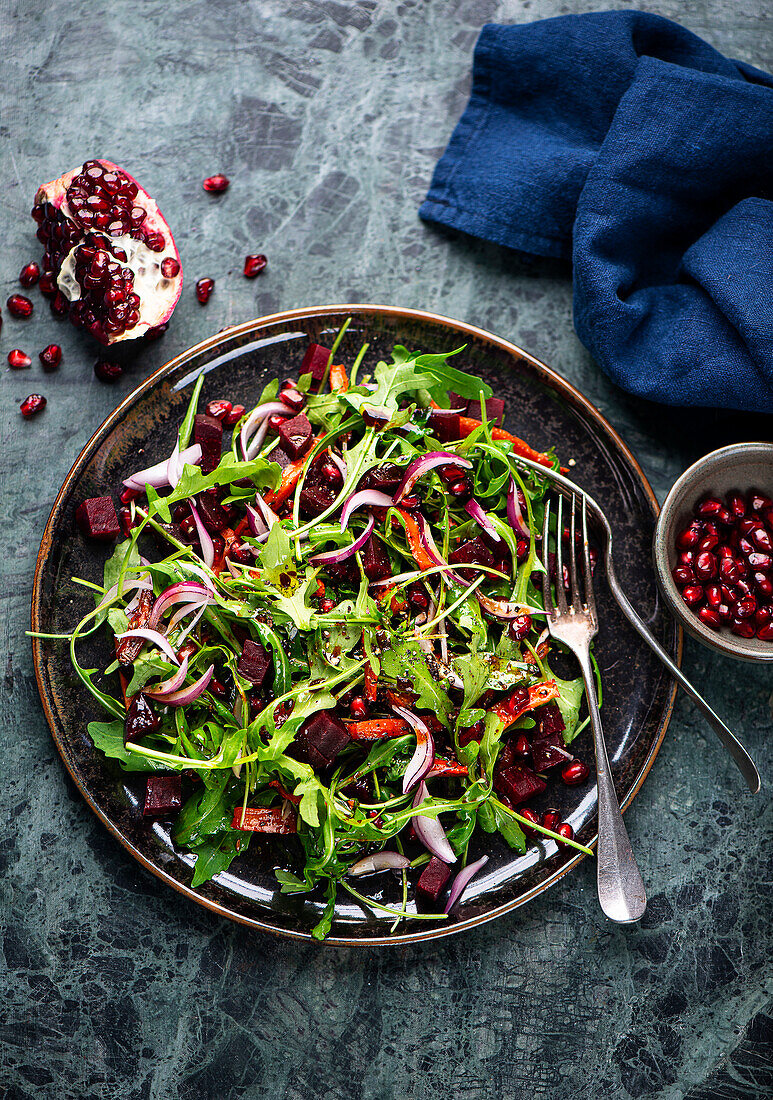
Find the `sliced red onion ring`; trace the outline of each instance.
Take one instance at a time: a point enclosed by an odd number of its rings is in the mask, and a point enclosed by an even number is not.
[[[242,426],[240,433],[240,442],[243,458],[249,460],[257,454],[258,446],[253,455],[249,454],[250,449],[249,442],[259,426],[265,423],[267,428],[268,417],[272,415],[283,415],[289,418],[295,414],[282,402],[267,402],[257,406],[250,414]]]
[[[511,477],[507,498],[507,514],[508,520],[517,537],[526,540],[530,540],[530,530],[523,516],[522,511],[518,497],[518,487],[515,479]]]
[[[472,469],[472,462],[458,455],[443,451],[434,451],[414,459],[408,466],[404,476],[394,495],[394,503],[399,503],[410,491],[417,480],[427,472],[436,467],[450,464],[466,469]]]
[[[430,731],[424,722],[409,710],[399,706],[393,706],[393,710],[411,726],[416,734],[417,740],[417,747],[406,769],[403,780],[403,793],[406,793],[422,780],[431,769],[434,762],[435,752],[434,740]]]
[[[204,601],[199,606],[197,613],[195,614],[186,628],[179,636],[178,641],[178,645],[181,646],[188,635],[197,625],[210,601]]]
[[[121,593],[121,597],[135,590],[152,590],[152,585],[142,578],[133,581],[125,579]],[[98,605],[94,608],[94,614],[111,604],[118,594],[118,582],[107,591]]]
[[[165,694],[162,696],[154,695],[152,696],[165,704],[182,706],[187,705],[195,701],[206,689],[212,677],[214,670],[214,665],[211,665],[207,671],[193,684],[181,690]],[[149,691],[145,694],[151,694]]]
[[[178,466],[178,461],[180,452],[179,440],[176,442],[172,452],[167,461],[167,469],[166,474],[169,485],[174,489],[180,480],[181,472]]]
[[[495,599],[488,597],[481,593],[480,589],[477,589],[475,593],[483,609],[495,618],[503,620],[511,620],[523,614],[535,614],[532,609],[521,604],[504,600]]]
[[[347,498],[342,508],[340,526],[342,532],[346,529],[350,515],[358,508],[367,507],[390,508],[394,503],[393,499],[386,494],[377,490],[360,490]]]
[[[458,900],[471,880],[477,873],[488,861],[488,855],[484,855],[478,860],[473,863],[468,865],[457,874],[452,883],[448,900],[444,909],[446,915]]]
[[[410,867],[410,862],[407,857],[397,852],[384,850],[364,857],[350,867],[347,875],[357,877],[387,869],[400,870]]]
[[[205,564],[208,568],[212,568],[215,554],[213,541],[202,521],[193,500],[188,500],[194,520],[196,526],[202,553],[202,558]]]
[[[215,589],[210,577],[203,568],[187,560],[183,563],[186,570],[198,577],[207,590],[211,595],[215,595]],[[196,583],[194,582],[186,582],[187,583]]]
[[[347,465],[343,458],[336,453],[333,449],[329,449],[326,454],[332,462],[335,464],[345,481],[348,471]]]
[[[419,514],[416,517],[420,543],[435,565],[445,568],[445,572],[441,575],[464,587],[468,587],[470,583],[454,572],[439,552],[429,525],[423,515]]]
[[[255,508],[247,503],[246,508],[248,522],[251,532],[255,537],[266,534],[268,529],[262,517]]]
[[[493,524],[478,501],[472,498],[464,505],[465,509],[472,519],[496,542],[502,542],[501,536],[497,532]]]
[[[201,598],[184,605],[177,610],[168,623],[166,629],[167,634],[171,633],[177,625],[181,621],[194,611],[199,611],[206,607],[206,602],[202,603]]]
[[[177,603],[188,602],[198,598],[207,603],[214,602],[210,590],[202,585],[195,582],[178,582],[165,590],[158,598],[153,606],[147,625],[152,629],[157,629],[163,615],[167,608]]]
[[[371,534],[375,525],[375,518],[370,514],[365,528],[352,544],[346,547],[315,555],[308,560],[315,565],[338,564],[353,556],[364,546]]]
[[[447,838],[439,819],[422,816],[417,814],[412,817],[412,822],[416,835],[422,844],[434,855],[446,863],[450,864],[456,862],[456,856]],[[426,785],[423,781],[417,790],[413,803],[414,808],[418,807],[429,795]]]
[[[125,487],[139,491],[143,491],[148,484],[155,488],[167,487],[170,483],[168,475],[169,458],[148,468],[138,471],[122,482]],[[178,443],[178,456],[181,466],[185,464],[196,465],[201,462],[202,450],[200,444],[195,444],[180,452]]]
[[[180,666],[172,676],[166,680],[152,688],[147,687],[143,688],[143,693],[158,700],[165,701],[167,696],[177,691],[184,684],[187,673],[189,657],[186,653]]]
[[[134,628],[116,636],[117,641],[126,638],[142,638],[147,641],[151,642],[167,656],[175,664],[180,664],[175,652],[167,638],[156,630],[145,628]]]
[[[257,507],[260,512],[268,530],[275,524],[280,519],[263,498],[260,493],[256,493],[255,499]]]

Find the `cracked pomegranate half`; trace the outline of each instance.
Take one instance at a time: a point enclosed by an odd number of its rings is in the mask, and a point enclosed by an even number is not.
[[[73,325],[87,330],[104,345],[137,338],[169,320],[181,293],[183,278],[179,255],[169,228],[154,199],[125,171],[106,160],[88,160],[82,166],[39,188],[31,214],[38,225],[37,236],[44,245],[43,270],[53,274]]]

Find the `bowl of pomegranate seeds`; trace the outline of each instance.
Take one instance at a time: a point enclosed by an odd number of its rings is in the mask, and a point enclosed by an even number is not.
[[[722,653],[741,659],[773,661],[773,443],[737,443],[707,454],[682,474],[669,492],[660,514],[654,541],[654,557],[661,590],[672,612],[694,637]]]

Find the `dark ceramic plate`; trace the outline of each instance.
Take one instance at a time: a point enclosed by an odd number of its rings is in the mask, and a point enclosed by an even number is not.
[[[205,371],[204,401],[220,396],[251,407],[269,377],[296,374],[308,339],[328,344],[347,316],[353,319],[342,346],[342,360],[350,362],[364,338],[370,343],[369,362],[388,355],[395,342],[434,353],[468,345],[457,362],[487,380],[507,402],[507,425],[542,450],[554,445],[563,462],[574,460],[573,475],[606,509],[614,531],[622,585],[661,643],[678,658],[681,637],[660,604],[649,555],[658,504],[640,468],[617,434],[584,397],[551,370],[515,346],[471,326],[421,312],[364,305],[313,308],[276,315],[225,331],[176,358],[136,389],[102,425],[79,456],[56,499],[39,551],[32,603],[32,630],[49,633],[66,632],[93,603],[88,592],[71,582],[72,575],[100,582],[107,549],[85,543],[74,527],[74,512],[80,500],[112,490],[134,469],[169,453],[194,380]],[[174,850],[166,823],[148,824],[137,807],[144,782],[118,772],[95,751],[85,730],[88,720],[104,717],[72,672],[66,648],[60,642],[33,641],[37,679],[44,709],[63,761],[88,804],[134,858],[164,881],[217,913],[263,930],[307,939],[323,907],[321,897],[279,894],[272,868],[284,859],[277,840],[258,837],[228,871],[194,891],[190,888],[192,857]],[[662,667],[622,618],[600,575],[596,578],[601,627],[596,649],[604,683],[603,717],[620,803],[627,806],[641,786],[663,739],[675,692]],[[361,908],[342,891],[328,943],[355,945],[407,942],[447,935],[497,917],[529,901],[577,864],[581,856],[544,841],[517,857],[498,837],[476,836],[470,858],[487,851],[491,858],[447,921],[416,921],[390,937],[388,924]],[[546,793],[585,844],[594,844],[596,825],[596,785],[569,788],[552,782]],[[388,873],[367,880],[368,891],[386,903],[398,901],[396,880]],[[103,640],[82,645],[86,667],[105,667],[109,657]],[[578,755],[592,762],[592,744],[587,729],[576,742]]]

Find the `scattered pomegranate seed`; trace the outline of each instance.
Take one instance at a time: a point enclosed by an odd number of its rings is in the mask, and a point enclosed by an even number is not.
[[[352,717],[356,719],[366,719],[369,713],[369,709],[365,700],[362,696],[355,696],[351,701],[349,707]]]
[[[19,294],[13,294],[7,300],[7,307],[12,316],[19,318],[28,318],[33,313],[33,302],[28,298]]]
[[[278,431],[281,426],[285,423],[287,417],[279,414],[272,414],[268,419],[268,428],[273,431]]]
[[[514,617],[509,624],[508,628],[510,635],[514,640],[519,641],[523,640],[528,634],[532,627],[532,623],[531,616],[527,613]]]
[[[144,242],[151,251],[160,252],[164,250],[166,246],[166,241],[163,234],[159,231],[151,231],[151,232],[144,234]]]
[[[31,394],[20,404],[20,411],[23,417],[30,418],[43,410],[46,406],[47,402],[45,397],[40,394]]]
[[[574,760],[567,763],[562,769],[561,776],[564,783],[568,785],[578,785],[586,780],[589,775],[589,766],[580,760]]]
[[[97,378],[104,382],[113,382],[119,379],[123,373],[123,369],[121,365],[113,361],[103,360],[97,360],[94,365],[94,372]]]
[[[737,618],[733,618],[730,624],[730,629],[732,633],[743,638],[748,639],[754,637],[756,632],[754,624],[745,619]]]
[[[68,300],[62,293],[61,291],[57,291],[55,295],[50,302],[50,308],[52,313],[58,317],[63,317],[67,315],[69,308]]]
[[[179,262],[174,257],[166,257],[161,264],[161,273],[166,278],[173,278],[179,274],[180,268]]]
[[[698,609],[697,613],[700,620],[708,627],[712,629],[719,629],[721,625],[721,620],[717,611],[707,606],[705,606]]]
[[[223,419],[232,411],[232,403],[226,400],[211,400],[206,407],[206,414],[219,420]]]
[[[45,372],[49,373],[58,369],[62,359],[62,352],[61,347],[55,344],[50,344],[44,350],[39,353],[39,359]]]
[[[28,368],[31,364],[31,358],[19,349],[13,349],[8,353],[7,360],[12,369],[21,369]]]
[[[286,389],[280,392],[279,397],[280,401],[295,413],[299,413],[303,408],[306,400],[303,394],[296,390]]]
[[[514,755],[519,757],[526,758],[531,755],[531,747],[529,742],[525,735],[520,735],[515,742],[513,749]]]
[[[40,266],[35,262],[29,262],[21,271],[19,277],[19,281],[22,286],[26,288],[34,286],[40,278]]]
[[[168,322],[163,322],[163,323],[148,329],[145,334],[144,339],[149,342],[155,341],[164,335],[168,329]]]
[[[704,596],[703,589],[700,585],[688,585],[681,591],[682,598],[688,606],[695,606],[701,602]]]
[[[203,187],[205,191],[212,193],[219,193],[223,192],[228,188],[230,181],[224,174],[216,174],[203,180]]]
[[[562,822],[556,831],[564,838],[569,840],[573,839],[574,835],[572,826],[567,822]]]
[[[556,831],[561,822],[561,818],[560,813],[556,810],[547,810],[543,816],[541,824],[542,824],[543,828],[548,829],[554,832]]]
[[[524,808],[518,812],[520,812],[521,817],[526,818],[530,822],[534,824],[541,824],[540,820],[537,814],[529,808]],[[535,831],[529,826],[523,823],[522,827],[524,831],[531,834]]]
[[[764,641],[773,641],[773,622],[770,622],[758,627],[756,633],[757,638]]]
[[[123,504],[127,504],[136,499],[142,495],[141,491],[127,487],[124,487],[119,494],[119,499]]]
[[[238,404],[232,406],[231,410],[224,416],[223,420],[224,426],[232,427],[237,424],[239,420],[243,417],[246,411],[245,406]]]
[[[244,269],[244,276],[248,278],[255,278],[267,267],[267,259],[265,255],[260,254],[249,255],[245,258]]]
[[[40,276],[39,286],[41,293],[46,297],[53,297],[57,292],[57,284],[53,272],[47,271]]]
[[[334,609],[336,605],[334,600],[330,598],[326,598],[320,601],[320,611],[324,613],[330,612]]]
[[[695,560],[695,569],[696,577],[701,581],[709,580],[717,575],[717,564],[716,559],[710,551],[702,551],[697,556]]]
[[[215,285],[214,279],[206,277],[197,281],[195,288],[197,300],[202,304],[206,304],[210,297]]]

